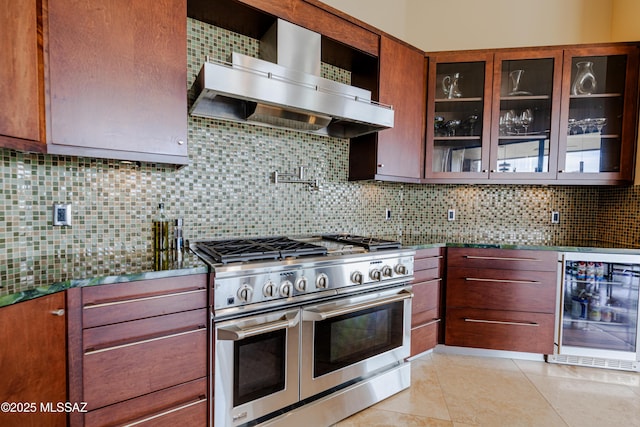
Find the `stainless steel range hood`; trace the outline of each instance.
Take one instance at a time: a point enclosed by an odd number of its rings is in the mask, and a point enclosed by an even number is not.
[[[393,108],[372,101],[370,91],[337,82],[320,77],[320,35],[282,20],[278,20],[260,41],[260,59],[236,53],[232,53],[231,62],[206,61],[192,87],[197,97],[189,111],[192,116],[204,117],[292,129],[299,131],[344,138],[354,137],[393,127],[394,113]]]

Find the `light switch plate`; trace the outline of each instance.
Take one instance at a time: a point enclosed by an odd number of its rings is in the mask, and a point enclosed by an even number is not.
[[[560,215],[558,211],[553,211],[551,214],[551,223],[556,224],[558,224],[560,221]]]
[[[71,226],[72,221],[71,214],[71,204],[53,204],[53,226]]]

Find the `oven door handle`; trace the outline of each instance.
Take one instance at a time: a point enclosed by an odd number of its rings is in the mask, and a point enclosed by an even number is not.
[[[217,329],[217,340],[234,341],[238,341],[249,337],[267,333],[283,329],[287,329],[296,326],[299,322],[299,313],[292,316],[288,314],[284,316],[284,319],[243,328],[237,326],[221,327]]]
[[[404,289],[398,294],[393,296],[366,302],[342,306],[324,311],[317,309],[303,309],[303,321],[322,321],[334,317],[346,314],[391,303],[402,301],[414,297],[413,293]]]

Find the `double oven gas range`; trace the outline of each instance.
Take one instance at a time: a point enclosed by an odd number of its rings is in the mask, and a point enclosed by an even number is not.
[[[274,237],[250,239],[216,240],[192,242],[191,249],[209,264],[212,301],[211,355],[211,424],[216,427],[330,425],[410,386],[410,365],[404,362],[410,352],[411,287],[414,250],[403,248],[397,242],[346,235],[331,235],[300,238]]]

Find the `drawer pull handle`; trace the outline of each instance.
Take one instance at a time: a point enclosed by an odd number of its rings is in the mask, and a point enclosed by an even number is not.
[[[183,292],[166,294],[147,297],[144,297],[126,300],[121,300],[95,304],[91,303],[85,305],[82,309],[91,309],[104,307],[130,303],[143,301],[147,301],[170,297],[181,296],[187,295],[195,293],[206,292],[206,289],[201,288],[201,289],[192,290]]]
[[[464,318],[465,323],[466,322],[478,323],[499,324],[507,325],[528,326],[532,326],[536,327],[540,325],[539,324],[535,322],[522,322],[506,321],[488,320],[468,318]]]
[[[436,323],[438,323],[442,320],[439,318],[435,318],[430,321],[418,327],[424,327],[432,325]]]
[[[506,257],[484,256],[478,256],[466,255],[465,258],[469,259],[492,260],[516,261],[533,261],[538,262],[542,261],[540,259],[523,257]]]
[[[131,427],[142,424],[161,417],[190,407],[201,403],[206,402],[206,398],[201,398],[200,400],[194,401],[178,407],[170,409],[154,415],[136,421],[125,425],[122,427]]]
[[[64,316],[65,312],[65,310],[63,309],[58,309],[50,312],[52,313],[50,314],[57,316]]]
[[[190,334],[200,332],[206,332],[206,327],[198,326],[198,329],[195,329],[169,335],[147,339],[110,347],[95,350],[89,349],[84,352],[85,356],[124,348],[139,345],[162,340]]]
[[[538,284],[542,283],[540,281],[528,280],[522,280],[502,279],[482,278],[478,278],[469,277],[465,278],[466,281],[489,282],[500,282],[504,283],[523,284]]]
[[[442,278],[434,278],[436,279],[431,279],[426,281],[422,281],[418,282],[414,280],[413,284],[427,284],[431,283],[438,282],[442,281]]]

